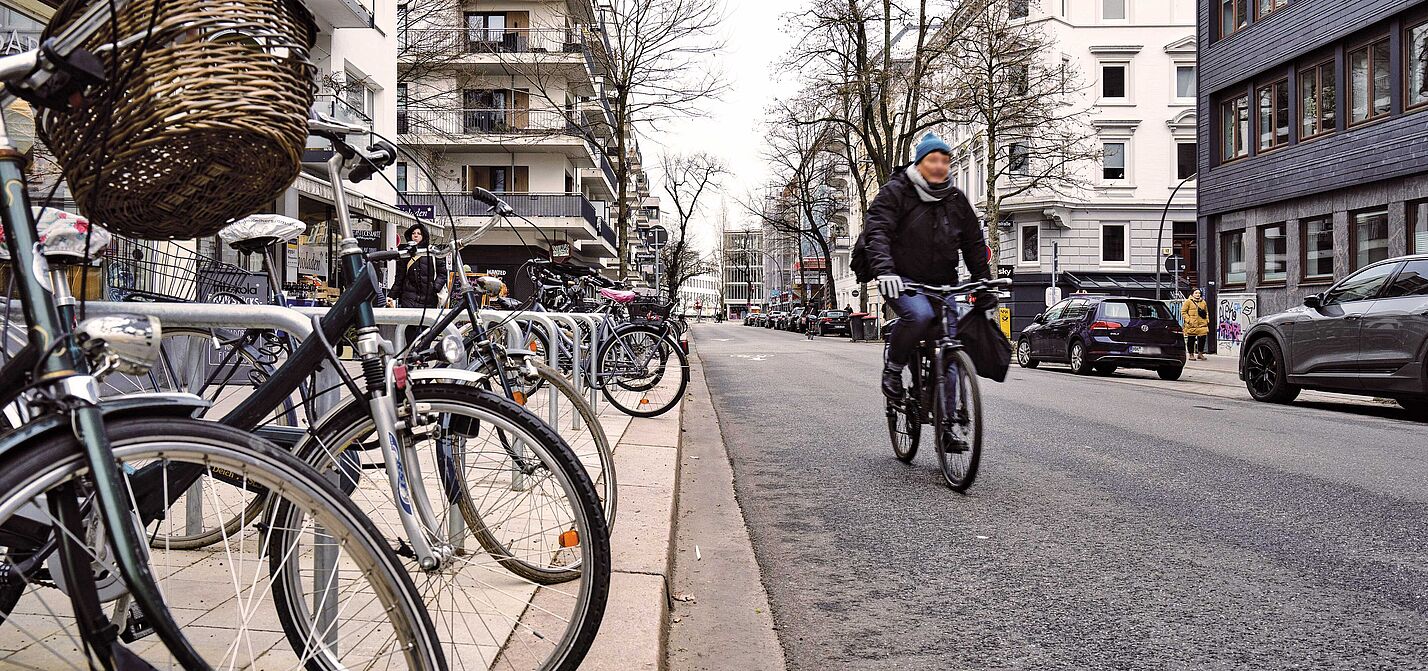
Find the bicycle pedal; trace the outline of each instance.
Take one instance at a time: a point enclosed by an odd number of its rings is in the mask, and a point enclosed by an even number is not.
[[[132,643],[153,634],[154,630],[136,602],[130,602],[127,611],[125,627],[120,633],[121,640],[127,643]]]

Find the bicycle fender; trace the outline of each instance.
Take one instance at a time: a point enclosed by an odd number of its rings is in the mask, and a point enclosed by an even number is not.
[[[194,394],[157,392],[153,393],[139,393],[101,400],[100,408],[105,418],[124,418],[137,416],[190,418],[210,406],[209,402]],[[0,438],[0,455],[6,454],[15,447],[53,432],[71,430],[69,416],[58,413],[54,413],[29,422]]]

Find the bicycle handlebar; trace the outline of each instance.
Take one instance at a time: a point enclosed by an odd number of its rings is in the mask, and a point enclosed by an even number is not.
[[[955,286],[943,285],[932,285],[905,281],[904,286],[914,294],[918,290],[925,290],[938,293],[951,294],[969,293],[984,289],[998,289],[1012,286],[1013,281],[1009,278],[1000,278],[992,280],[976,280]]]
[[[472,190],[472,197],[476,200],[491,207],[498,213],[504,215],[509,215],[514,214],[514,210],[506,203],[491,192],[479,186],[475,186]]]

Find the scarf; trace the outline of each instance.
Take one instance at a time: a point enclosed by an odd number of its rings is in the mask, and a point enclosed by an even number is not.
[[[950,180],[934,186],[928,183],[914,165],[909,165],[906,170],[906,174],[914,186],[921,200],[930,203],[943,200],[953,192],[953,187]]]

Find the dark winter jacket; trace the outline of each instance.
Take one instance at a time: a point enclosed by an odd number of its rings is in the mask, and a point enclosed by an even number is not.
[[[890,181],[879,190],[867,212],[865,231],[867,261],[874,276],[896,274],[916,282],[935,284],[950,284],[958,281],[957,266],[961,252],[974,279],[991,278],[986,241],[976,214],[966,196],[958,189],[952,187],[952,194],[937,202],[924,202],[903,168],[898,168]]]
[[[438,307],[438,294],[445,285],[447,273],[445,259],[437,259],[428,255],[422,255],[412,259],[398,259],[395,280],[390,291],[390,297],[396,299],[398,307]]]

